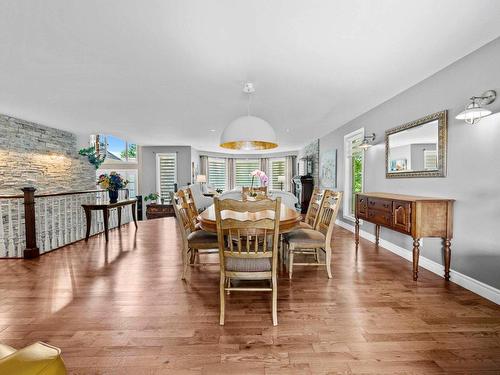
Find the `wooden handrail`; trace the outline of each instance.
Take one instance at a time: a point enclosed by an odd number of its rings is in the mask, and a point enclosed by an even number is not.
[[[73,191],[57,193],[50,193],[36,194],[35,193],[34,198],[50,197],[58,196],[75,195],[79,194],[92,193],[105,192],[108,190],[85,190],[83,191]],[[0,199],[23,199],[25,195],[0,195]],[[122,190],[129,190],[127,189],[119,189]]]

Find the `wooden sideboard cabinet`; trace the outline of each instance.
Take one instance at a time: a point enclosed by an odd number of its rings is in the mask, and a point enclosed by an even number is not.
[[[451,253],[451,241],[453,234],[453,199],[434,198],[385,193],[361,193],[356,195],[355,208],[355,242],[357,247],[359,243],[359,225],[360,219],[377,225],[375,231],[376,244],[378,247],[380,235],[380,227],[384,227],[412,236],[413,240],[413,279],[417,280],[418,276],[419,246],[419,239],[426,237],[437,237],[443,239],[445,279],[449,280]]]

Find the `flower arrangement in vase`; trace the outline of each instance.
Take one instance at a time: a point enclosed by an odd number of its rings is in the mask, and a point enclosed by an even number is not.
[[[118,200],[118,191],[126,187],[128,183],[128,181],[122,177],[122,176],[115,172],[111,172],[110,174],[101,174],[98,179],[97,184],[102,188],[108,191],[110,203],[116,203]]]
[[[267,175],[263,171],[259,170],[255,170],[250,173],[250,175],[252,179],[250,190],[250,194],[248,194],[252,197],[256,197],[258,195],[257,194],[254,190],[254,181],[255,177],[258,177],[262,186],[268,186],[269,179]]]

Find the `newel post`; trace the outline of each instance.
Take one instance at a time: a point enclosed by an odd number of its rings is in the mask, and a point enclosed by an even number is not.
[[[36,190],[34,187],[26,187],[21,189],[24,193],[24,201],[25,223],[25,230],[26,248],[24,251],[24,258],[34,258],[39,256],[39,248],[37,247],[36,240],[35,203],[35,199],[34,194]]]

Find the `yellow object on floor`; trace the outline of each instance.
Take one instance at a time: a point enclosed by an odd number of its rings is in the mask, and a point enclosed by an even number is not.
[[[67,374],[66,368],[60,354],[62,350],[42,342],[37,342],[22,349],[18,350],[6,345],[0,344],[0,375],[63,375]]]

